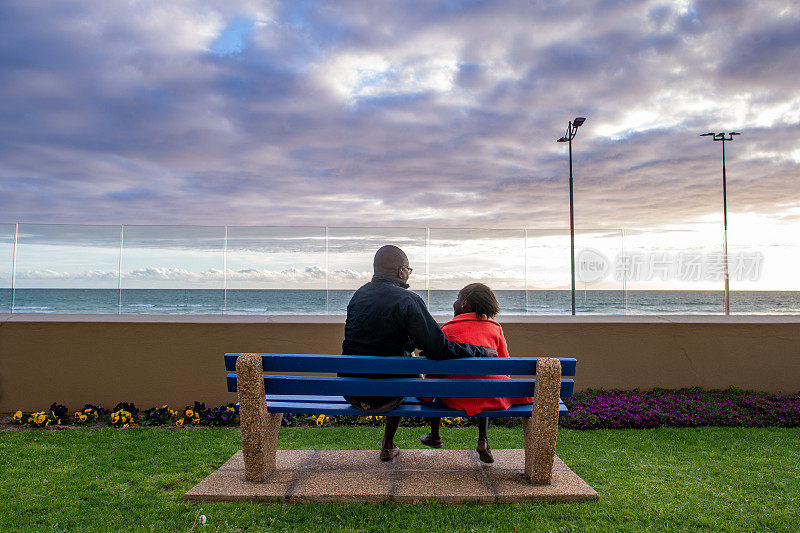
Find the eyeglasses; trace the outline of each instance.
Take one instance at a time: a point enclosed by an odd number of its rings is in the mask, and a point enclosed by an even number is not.
[[[409,266],[403,266],[402,268],[406,269],[408,271],[409,275],[413,272],[413,268],[412,268]]]

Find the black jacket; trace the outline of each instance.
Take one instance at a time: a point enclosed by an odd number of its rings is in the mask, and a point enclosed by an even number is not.
[[[487,357],[486,348],[448,341],[440,327],[428,311],[422,298],[407,289],[408,285],[398,279],[376,273],[371,280],[356,291],[347,308],[347,316],[342,353],[349,355],[410,356],[415,347],[421,349],[421,355],[430,359],[448,359],[468,357]]]

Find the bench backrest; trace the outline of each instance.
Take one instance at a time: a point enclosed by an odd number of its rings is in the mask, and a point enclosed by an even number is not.
[[[378,379],[305,375],[299,376],[287,376],[280,373],[321,373],[415,375],[465,375],[469,376],[492,375],[535,376],[537,358],[465,358],[440,361],[417,357],[397,357],[303,354],[261,354],[266,394],[295,395],[365,396],[482,397],[519,397],[534,396],[535,377],[508,379],[424,379],[404,377]],[[575,358],[560,358],[562,377],[561,398],[573,395],[574,381],[568,376],[575,376],[576,362]],[[226,371],[235,372],[238,353],[227,353],[225,357]],[[236,373],[229,373],[227,378],[229,392],[237,392]]]

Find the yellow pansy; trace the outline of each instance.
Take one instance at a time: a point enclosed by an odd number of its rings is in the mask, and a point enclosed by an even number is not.
[[[183,419],[180,419],[175,422],[176,426],[183,426],[184,422]]]
[[[87,421],[88,417],[86,415],[78,413],[75,413],[79,415],[79,420],[84,422]]]
[[[22,418],[22,413],[21,411],[17,411],[14,415],[13,419],[16,421],[20,421]]]
[[[194,416],[194,412],[192,410],[188,409],[185,412],[185,416],[190,418]]]

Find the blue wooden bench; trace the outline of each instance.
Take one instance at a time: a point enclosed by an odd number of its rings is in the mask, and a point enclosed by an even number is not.
[[[483,411],[480,416],[493,417],[525,417],[525,474],[532,483],[549,483],[554,456],[558,417],[568,414],[561,398],[572,396],[574,382],[569,376],[575,376],[576,362],[575,358],[470,358],[439,361],[416,357],[391,357],[302,354],[250,354],[228,353],[225,357],[228,391],[238,392],[246,477],[250,481],[263,481],[274,470],[277,435],[283,413],[368,416],[345,401],[343,396],[403,396],[407,399],[394,410],[381,414],[387,416],[447,417],[463,415],[463,411],[421,402],[417,397],[534,397],[534,405],[516,405],[506,410]],[[378,379],[318,375],[323,373],[410,375],[424,374],[499,375],[524,376],[510,379],[428,379],[401,377]]]

